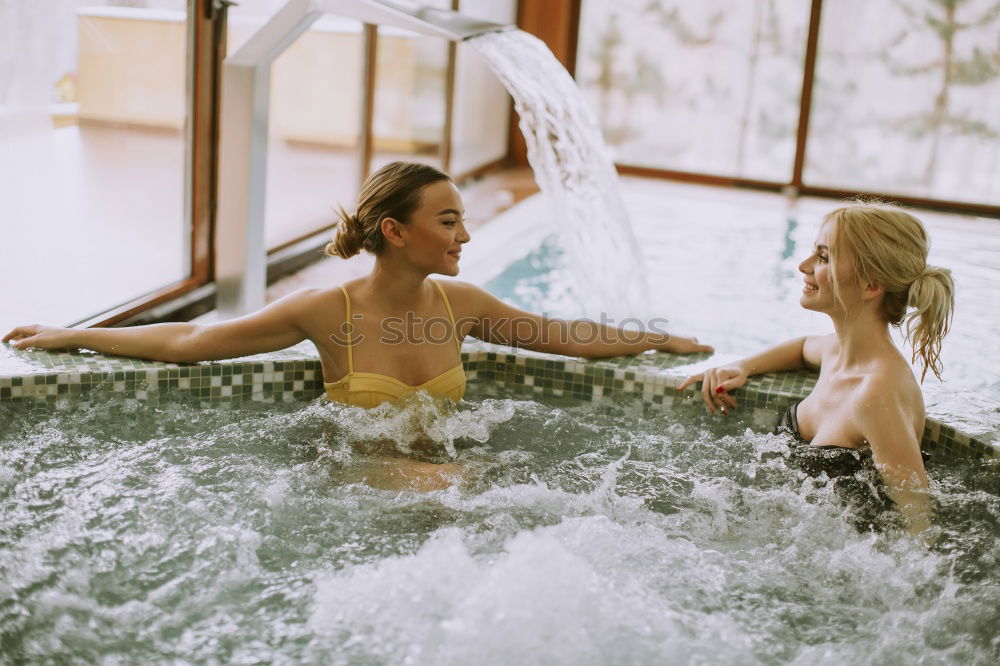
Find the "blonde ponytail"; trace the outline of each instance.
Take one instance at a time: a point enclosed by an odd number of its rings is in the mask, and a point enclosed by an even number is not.
[[[912,345],[914,361],[919,357],[923,366],[921,377],[922,382],[929,368],[939,380],[942,370],[940,356],[942,340],[950,329],[954,308],[954,283],[950,270],[938,267],[928,266],[910,286],[907,305],[912,310],[905,316],[905,330],[906,340]]]

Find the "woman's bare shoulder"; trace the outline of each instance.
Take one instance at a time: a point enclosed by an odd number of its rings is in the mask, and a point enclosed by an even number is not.
[[[491,297],[489,293],[480,287],[467,282],[456,280],[439,280],[439,283],[445,291],[452,306],[456,311],[466,315],[480,311],[485,299]]]
[[[285,296],[281,299],[289,302],[299,313],[309,319],[317,317],[334,316],[344,317],[346,313],[346,306],[343,294],[339,285],[332,287],[313,287],[300,289]]]
[[[813,344],[824,357],[837,352],[839,348],[839,340],[835,333],[807,337],[807,344]]]
[[[916,419],[922,419],[924,415],[924,405],[922,391],[910,365],[900,355],[896,357],[887,357],[874,362],[862,382],[857,395],[859,407],[863,409],[870,408],[881,410],[888,409],[899,409]]]
[[[838,342],[835,333],[830,335],[814,336],[806,336],[803,342],[802,353],[802,357],[806,367],[811,370],[816,371],[820,370],[825,360],[832,354],[836,352]]]
[[[480,287],[468,282],[458,280],[449,279],[445,280],[436,280],[445,290],[449,294],[449,298],[453,294],[466,296],[481,293],[488,293]]]

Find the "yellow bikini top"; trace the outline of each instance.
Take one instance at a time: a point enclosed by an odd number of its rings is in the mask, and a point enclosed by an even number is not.
[[[393,377],[381,374],[354,371],[351,335],[352,324],[349,297],[345,288],[340,286],[345,296],[347,325],[346,329],[349,372],[337,382],[324,382],[325,392],[330,400],[350,405],[368,408],[374,407],[386,401],[395,401],[415,392],[422,390],[436,396],[445,396],[457,402],[463,397],[466,385],[466,377],[461,361],[454,367],[418,386],[411,386]],[[461,342],[458,338],[457,329],[450,303],[443,289],[437,281],[432,281],[443,298],[452,327],[458,349],[461,353]]]

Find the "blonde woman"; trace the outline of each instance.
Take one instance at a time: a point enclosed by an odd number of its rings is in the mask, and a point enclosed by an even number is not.
[[[928,236],[921,222],[903,210],[885,205],[860,203],[836,209],[825,217],[811,255],[798,266],[805,279],[800,304],[807,309],[825,313],[832,319],[834,334],[796,338],[761,353],[687,378],[679,390],[701,380],[701,392],[709,411],[726,413],[737,404],[731,392],[744,385],[751,375],[806,368],[820,373],[815,388],[805,399],[789,407],[778,424],[814,453],[821,446],[823,455],[806,464],[808,472],[827,471],[831,477],[851,475],[866,463],[873,464],[884,483],[884,490],[905,519],[910,533],[920,533],[929,525],[930,509],[928,482],[919,445],[924,428],[925,412],[921,390],[910,365],[891,339],[889,327],[903,327],[913,348],[912,360],[921,365],[921,383],[929,370],[941,378],[940,342],[949,329],[954,305],[954,285],[949,270],[927,265]]]
[[[326,253],[348,259],[363,250],[375,255],[375,266],[368,275],[341,285],[300,290],[248,316],[212,324],[168,323],[118,329],[68,329],[34,325],[17,327],[2,339],[17,348],[85,348],[111,354],[172,362],[192,362],[230,358],[281,349],[308,339],[314,343],[320,357],[327,396],[334,401],[365,408],[399,400],[420,390],[457,401],[465,394],[466,378],[460,358],[461,340],[470,335],[482,340],[571,356],[606,357],[634,354],[653,349],[677,353],[712,351],[694,339],[658,333],[625,331],[588,321],[558,321],[513,308],[475,285],[454,281],[438,282],[429,278],[430,274],[458,275],[462,246],[471,239],[464,225],[464,209],[458,188],[446,174],[426,164],[394,162],[378,170],[363,184],[354,215],[341,210],[337,232]],[[399,469],[417,476],[434,471],[414,464]]]

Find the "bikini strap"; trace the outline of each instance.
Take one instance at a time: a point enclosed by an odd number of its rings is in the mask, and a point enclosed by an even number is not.
[[[436,286],[442,297],[446,306],[447,312],[453,328],[453,333],[458,349],[459,353],[461,353],[461,340],[459,340],[457,326],[449,300],[443,288],[438,281],[432,280],[433,284]]]
[[[345,331],[347,339],[347,346],[349,369],[349,373],[353,373],[352,333],[353,327],[353,323],[351,317],[350,301],[347,290],[344,286],[339,286],[345,297],[345,312],[346,314],[344,331]]]

